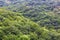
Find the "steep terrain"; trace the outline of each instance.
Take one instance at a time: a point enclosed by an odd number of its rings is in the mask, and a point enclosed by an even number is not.
[[[60,0],[0,0],[0,40],[60,40]]]
[[[37,24],[34,22],[33,22],[30,20],[22,16],[21,14],[9,11],[2,9],[0,9],[0,40],[60,40],[60,33],[55,31],[56,30],[51,29],[51,30],[46,29],[45,27],[41,27]]]
[[[53,28],[60,29],[60,16],[59,7],[60,9],[59,4],[60,2],[59,1],[49,0],[8,0],[12,3],[7,7],[6,8],[6,9],[14,12],[18,12],[22,14],[24,17],[28,18],[37,23],[41,26],[45,27],[45,26],[50,29],[51,28]]]

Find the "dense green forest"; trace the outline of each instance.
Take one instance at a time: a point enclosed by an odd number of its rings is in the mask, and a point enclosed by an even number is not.
[[[5,8],[8,10],[15,12],[19,12],[21,14],[25,17],[32,20],[33,21],[37,23],[41,26],[45,27],[45,25],[48,29],[52,28],[56,29],[60,29],[60,14],[58,13],[59,11],[59,9],[53,8],[52,6],[52,8],[45,5],[41,5],[40,7],[37,6],[36,8],[35,6],[33,7],[28,6],[24,5],[19,5],[18,8],[16,3],[15,5],[12,5],[11,7],[11,5]],[[53,10],[52,11],[52,9],[53,9]]]
[[[9,11],[6,10],[1,8],[0,11],[0,40],[60,40],[60,32],[59,31],[57,32],[56,30],[52,29],[48,30],[47,28],[39,26],[39,25],[29,19],[28,19],[24,17],[19,13],[17,13]]]
[[[60,40],[60,1],[58,0],[0,0],[0,40]]]

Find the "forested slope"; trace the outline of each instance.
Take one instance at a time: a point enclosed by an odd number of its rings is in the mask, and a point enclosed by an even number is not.
[[[60,1],[58,0],[0,0],[0,40],[60,40]]]
[[[13,6],[9,6],[8,9],[9,10],[16,12],[17,12],[21,13],[24,17],[28,18],[37,23],[41,26],[44,26],[42,27],[47,26],[48,28],[52,28],[53,27],[57,29],[58,28],[60,28],[60,16],[58,15],[60,15],[57,10],[59,9],[54,10],[56,9],[50,8],[49,7],[42,5],[44,6],[37,7],[39,6],[36,7],[24,6],[21,5],[17,7],[16,5]],[[48,9],[49,9],[49,10],[48,11]],[[52,9],[53,9],[53,10],[52,11]],[[57,12],[56,13],[56,11],[57,11]]]
[[[18,12],[24,16],[25,17],[37,23],[41,26],[45,27],[45,26],[50,29],[51,28],[60,29],[60,10],[59,12],[60,8],[59,6],[60,2],[59,0],[6,0],[9,2],[8,6],[4,6],[3,8],[7,8],[6,9],[14,12]],[[4,0],[4,2],[5,2],[5,1]]]
[[[41,27],[37,24],[29,19],[26,18],[21,15],[21,14],[9,11],[8,11],[4,9],[0,9],[0,40],[60,40],[60,33],[55,31],[54,29],[49,30],[44,27]]]

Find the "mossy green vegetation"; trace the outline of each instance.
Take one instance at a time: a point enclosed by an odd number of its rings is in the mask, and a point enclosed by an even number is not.
[[[19,13],[12,12],[4,9],[0,9],[0,40],[60,40],[60,33],[53,29],[51,29],[49,30],[44,27],[42,27],[35,22],[31,21],[31,20],[26,18]]]

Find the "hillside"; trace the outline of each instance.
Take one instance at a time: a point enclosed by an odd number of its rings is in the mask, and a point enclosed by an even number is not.
[[[7,6],[12,5],[21,4],[19,5],[23,4],[22,5],[30,6],[34,7],[33,6],[45,5],[51,7],[56,5],[59,4],[60,1],[58,0],[0,0],[0,5],[1,3],[0,7],[2,4],[2,6],[6,6],[9,5]]]
[[[6,8],[6,9],[14,12],[18,12],[24,16],[25,17],[39,24],[40,26],[45,27],[46,26],[49,30],[51,28],[60,29],[60,4],[59,6],[60,2],[59,0],[5,0],[4,2],[8,4],[9,5],[3,7]],[[2,0],[2,1],[3,1],[4,0]],[[8,2],[10,3],[7,3]]]
[[[9,11],[2,9],[0,9],[0,40],[60,40],[60,33],[55,31],[56,30],[51,29],[51,30],[46,29],[45,27],[41,27],[37,24],[34,22],[33,22],[30,20],[22,16],[21,14]]]
[[[8,7],[7,6],[7,10],[11,10],[12,11],[21,13],[24,17],[28,18],[37,23],[41,26],[47,26],[49,28],[53,27],[57,29],[57,28],[60,29],[60,15],[59,17],[60,13],[59,15],[57,8],[53,8],[55,9],[48,7],[47,8],[45,4],[45,6],[43,5],[39,7],[38,6],[34,7],[26,6],[21,5],[17,7],[17,5],[13,5]],[[18,5],[19,5],[19,4],[18,3]],[[59,9],[59,8],[58,7],[58,9]]]
[[[60,0],[0,0],[0,40],[60,40]]]

